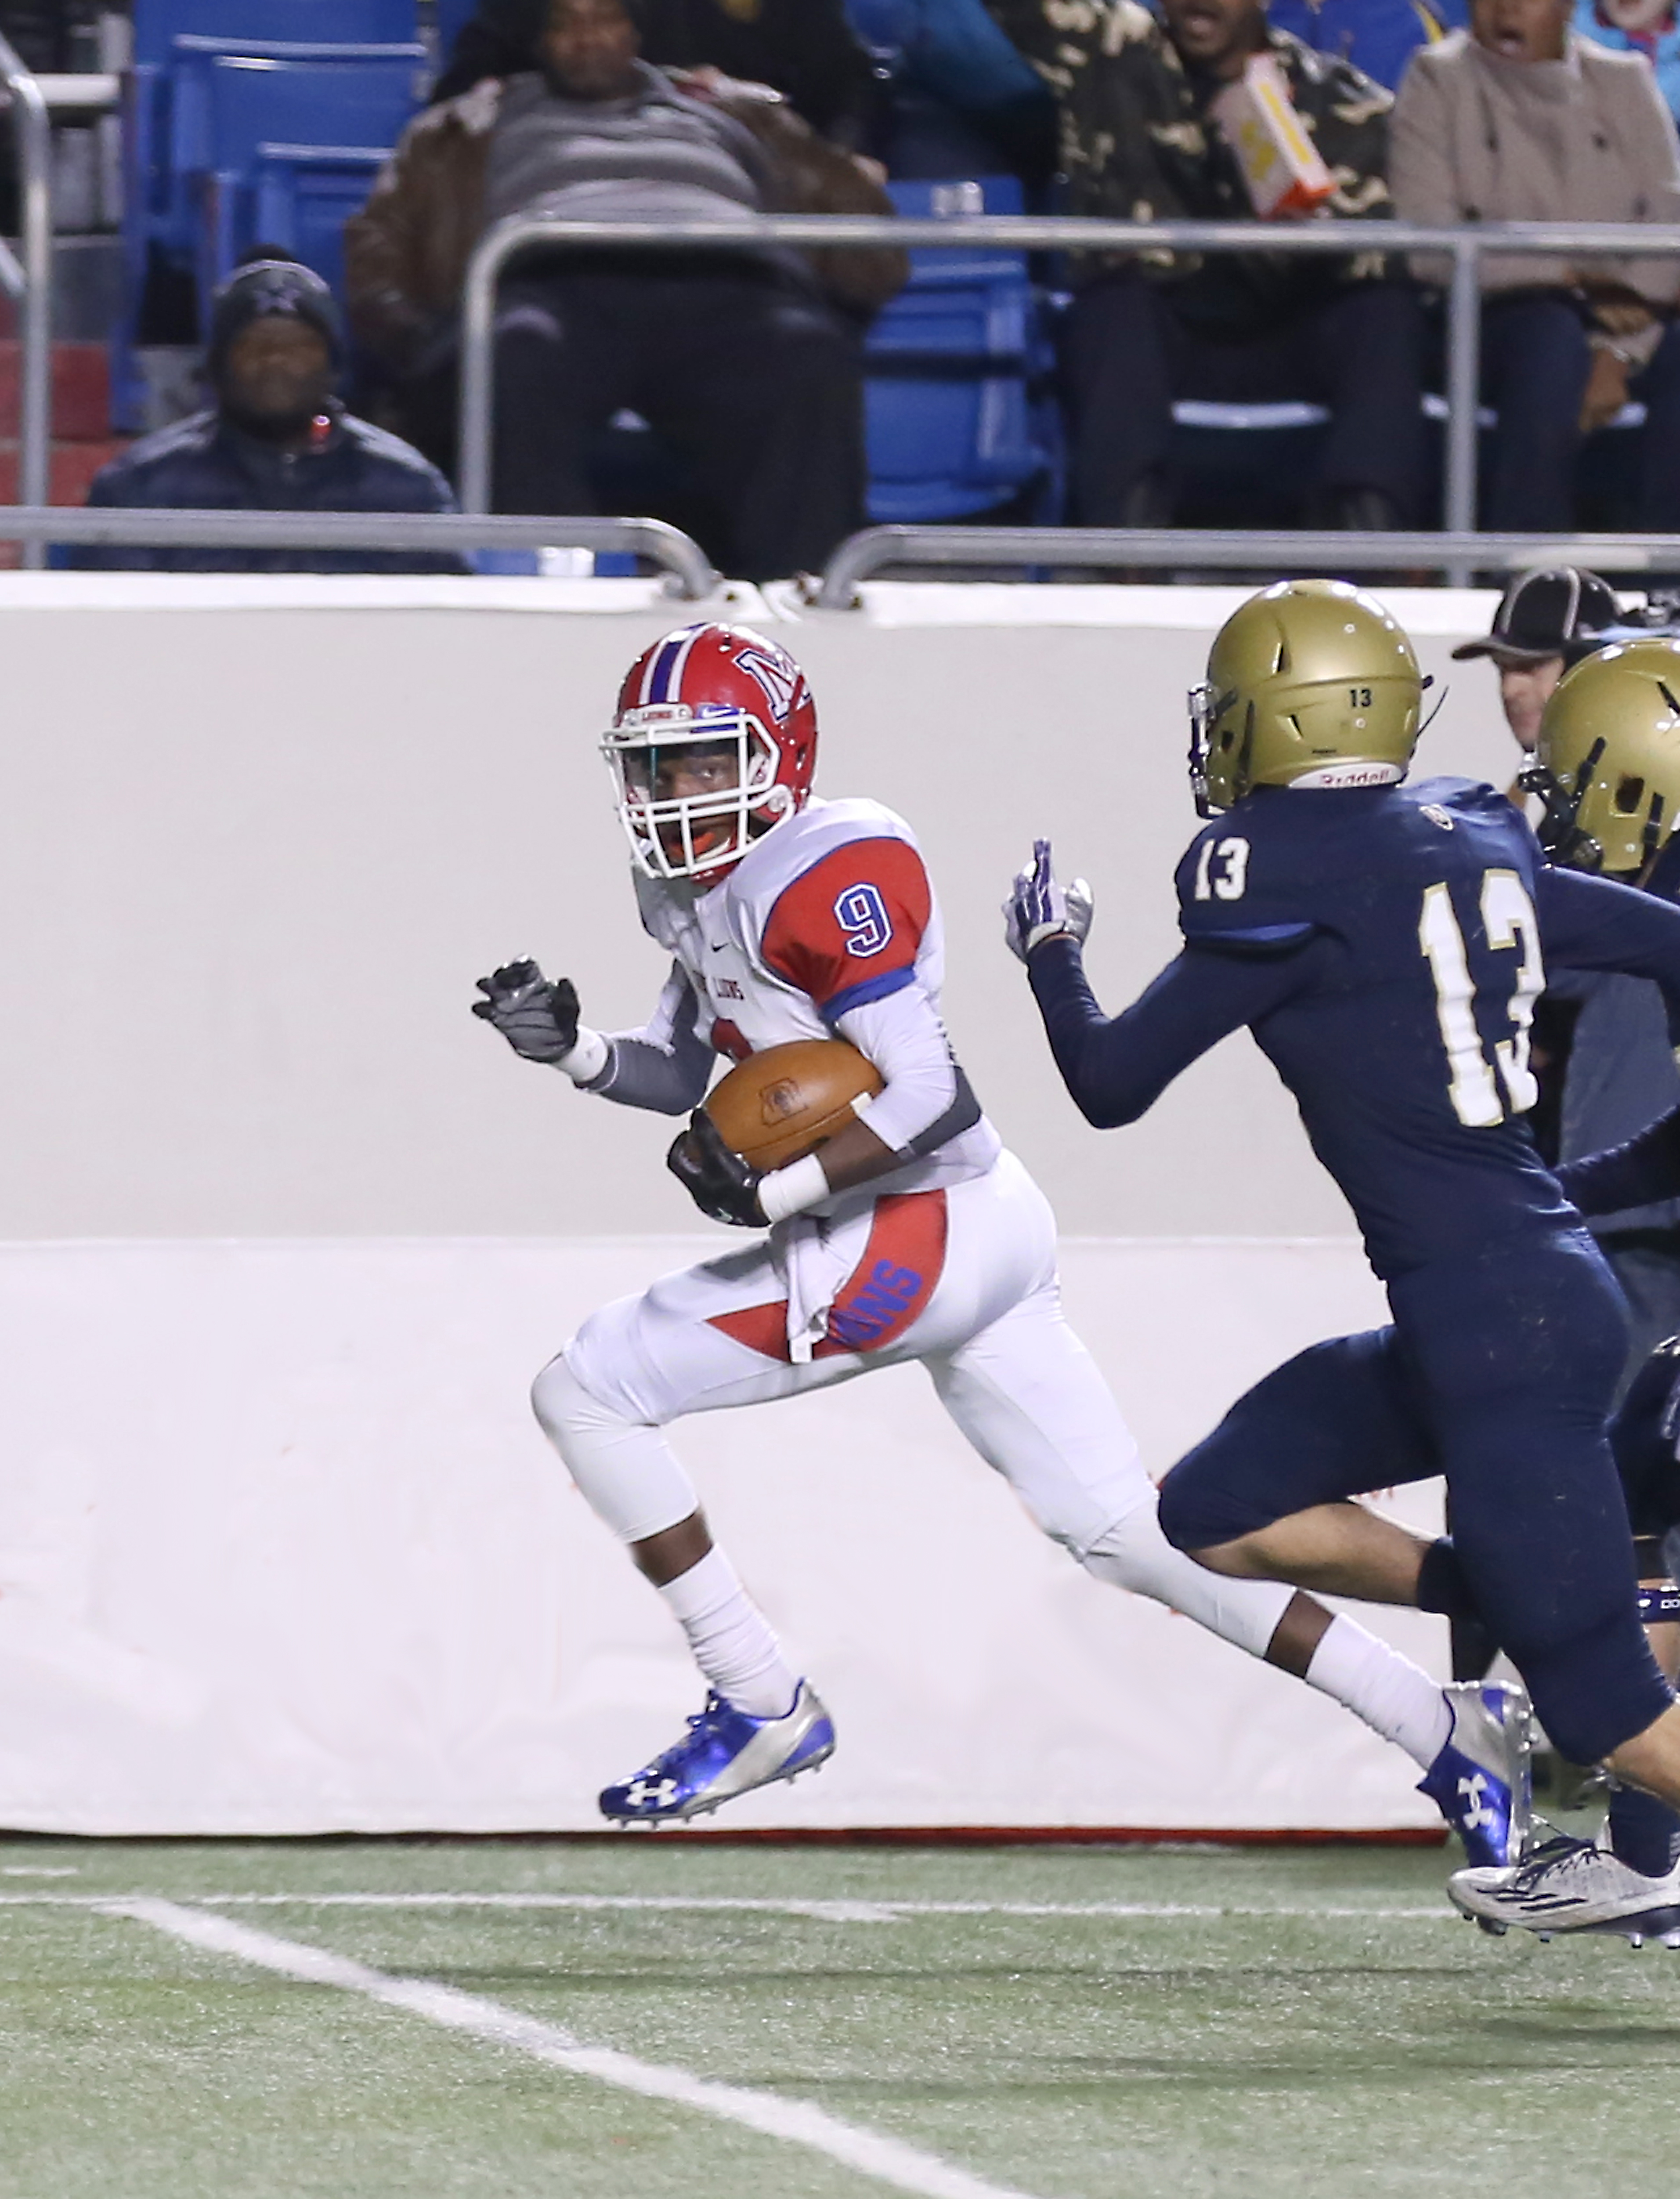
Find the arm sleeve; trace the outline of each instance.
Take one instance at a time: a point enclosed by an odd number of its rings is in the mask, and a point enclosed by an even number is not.
[[[1438,76],[1426,66],[1408,67],[1389,119],[1389,184],[1396,213],[1400,221],[1420,225],[1449,226],[1463,219],[1465,210],[1459,205],[1447,118]],[[1450,261],[1438,254],[1417,254],[1411,257],[1411,271],[1417,281],[1444,285],[1450,278]]]
[[[1538,872],[1537,898],[1544,959],[1549,967],[1611,971],[1651,979],[1664,993],[1672,1030],[1680,1021],[1680,906],[1601,878],[1548,866]]]
[[[685,1115],[701,1104],[716,1059],[710,1046],[698,1033],[696,999],[686,974],[674,963],[651,1021],[638,1030],[607,1035],[607,1065],[595,1079],[580,1088],[623,1105],[668,1115]]]
[[[1567,1197],[1583,1215],[1611,1214],[1680,1196],[1680,1109],[1662,1117],[1625,1144],[1559,1166],[1555,1172]]]
[[[1311,946],[1263,958],[1230,954],[1206,946],[1188,945],[1131,1006],[1112,1019],[1105,1018],[1085,978],[1080,948],[1065,936],[1047,941],[1030,956],[1030,976],[1057,1065],[1076,1105],[1095,1128],[1119,1128],[1140,1117],[1179,1074],[1222,1039],[1271,1012],[1306,981]]]
[[[930,1154],[980,1121],[981,1110],[964,1073],[953,1058],[946,1033],[930,1000],[920,986],[913,984],[847,1011],[837,1024],[839,1033],[868,1058],[884,1078],[884,1090],[871,1102],[863,1120],[890,1150],[920,1157]]]

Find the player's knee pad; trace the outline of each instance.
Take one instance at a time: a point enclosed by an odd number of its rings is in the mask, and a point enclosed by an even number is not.
[[[679,1523],[697,1508],[697,1493],[658,1427],[627,1420],[600,1403],[575,1376],[562,1354],[539,1373],[532,1389],[532,1403],[538,1420],[562,1456],[579,1489],[598,1516],[624,1542],[637,1543]]]
[[[1600,1763],[1620,1745],[1646,1729],[1673,1704],[1674,1695],[1658,1668],[1636,1615],[1630,1611],[1585,1634],[1538,1648],[1526,1647],[1516,1659],[1540,1723],[1559,1752],[1570,1762],[1588,1765]]]
[[[1082,1555],[1083,1566],[1097,1578],[1165,1604],[1256,1656],[1263,1656],[1296,1591],[1283,1584],[1227,1578],[1207,1571],[1167,1541],[1153,1504],[1144,1504],[1108,1529]]]

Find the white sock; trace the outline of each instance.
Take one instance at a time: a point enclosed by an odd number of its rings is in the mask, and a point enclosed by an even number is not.
[[[790,1711],[798,1683],[785,1659],[777,1636],[743,1588],[732,1565],[720,1549],[715,1549],[659,1591],[682,1626],[699,1669],[715,1690],[736,1707],[755,1717],[779,1717]]]
[[[1403,1749],[1421,1769],[1427,1770],[1445,1744],[1451,1729],[1451,1713],[1439,1686],[1404,1655],[1345,1615],[1337,1613],[1315,1651],[1305,1677],[1309,1684],[1343,1704],[1380,1735]]]

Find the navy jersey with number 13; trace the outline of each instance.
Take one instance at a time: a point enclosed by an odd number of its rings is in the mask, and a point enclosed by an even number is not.
[[[1031,975],[1059,1065],[1081,1110],[1102,1128],[1136,1120],[1191,1060],[1245,1024],[1296,1100],[1312,1147],[1352,1204],[1374,1270],[1385,1280],[1527,1228],[1549,1233],[1575,1220],[1522,1120],[1538,1096],[1529,1059],[1529,1025],[1549,966],[1619,970],[1655,979],[1680,1002],[1680,910],[1602,880],[1548,868],[1530,829],[1504,797],[1487,785],[1442,779],[1411,786],[1333,790],[1260,789],[1209,825],[1191,845],[1175,876],[1186,949],[1131,1008],[1108,1022],[1095,1006],[1071,942],[1052,941],[1032,957]]]

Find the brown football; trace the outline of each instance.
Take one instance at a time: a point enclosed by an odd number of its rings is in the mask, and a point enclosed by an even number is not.
[[[704,1106],[727,1146],[752,1166],[763,1170],[775,1169],[810,1153],[854,1119],[854,1100],[880,1092],[884,1082],[872,1063],[858,1050],[842,1040],[808,1040],[785,1043],[752,1055],[732,1069],[707,1097]]]

